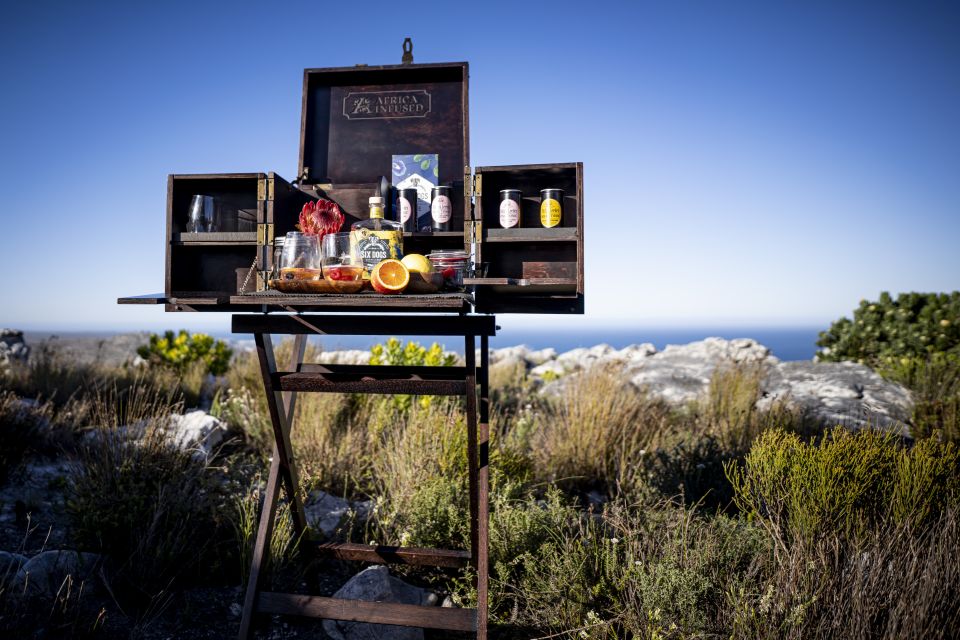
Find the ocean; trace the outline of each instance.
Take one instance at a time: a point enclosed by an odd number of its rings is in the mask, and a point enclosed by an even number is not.
[[[511,329],[508,323],[501,323],[502,328],[491,341],[492,349],[524,344],[532,349],[553,348],[561,353],[579,347],[590,347],[605,343],[617,349],[633,344],[652,343],[659,351],[669,344],[685,344],[708,337],[733,338],[751,338],[771,349],[772,353],[782,360],[809,360],[815,355],[819,327],[772,328],[767,327],[711,328],[636,328],[589,326],[581,330],[559,329]],[[74,356],[86,359],[103,358],[112,361],[123,361],[135,352],[136,346],[146,342],[146,333],[91,331],[28,331],[24,333],[28,344],[34,345],[55,335],[60,348]],[[333,336],[329,337],[314,337],[310,340],[326,351],[346,349],[369,349],[372,345],[384,341],[382,337],[358,336]],[[397,336],[403,340],[414,340],[426,345],[436,341],[446,349],[462,353],[463,345],[459,340],[443,337],[417,337]],[[215,337],[226,340],[236,347],[243,349],[253,347],[252,336],[222,332],[210,332]]]
[[[651,343],[659,350],[670,344],[685,344],[709,337],[718,337],[727,339],[742,338],[751,338],[771,349],[772,353],[782,360],[808,360],[814,357],[820,327],[768,328],[647,328],[635,329],[590,327],[581,331],[563,330],[512,330],[505,326],[490,342],[492,349],[524,344],[532,349],[553,348],[561,353],[579,347],[590,347],[604,343],[618,349],[632,344]],[[383,340],[378,337],[356,336],[332,336],[312,339],[325,350],[354,349],[366,349]],[[410,339],[427,345],[435,340],[449,350],[462,353],[463,347],[460,341],[446,337],[432,338],[397,336],[403,340]]]

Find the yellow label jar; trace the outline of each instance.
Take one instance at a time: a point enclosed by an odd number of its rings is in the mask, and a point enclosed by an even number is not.
[[[541,192],[541,202],[540,213],[541,223],[544,228],[552,228],[558,226],[562,220],[562,207],[564,191],[560,189],[543,189]]]

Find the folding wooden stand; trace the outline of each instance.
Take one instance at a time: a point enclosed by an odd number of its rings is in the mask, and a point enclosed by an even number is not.
[[[260,516],[238,638],[249,639],[254,613],[288,614],[331,619],[475,632],[479,639],[487,638],[488,580],[488,442],[489,436],[488,339],[497,332],[494,315],[286,315],[238,314],[233,316],[233,333],[254,334],[275,440],[275,445]],[[322,392],[464,396],[467,421],[471,547],[470,551],[380,546],[346,543],[310,544],[305,533],[307,524],[298,490],[296,457],[292,449],[290,435],[297,392]],[[451,608],[360,601],[260,591],[261,571],[267,562],[281,482],[289,499],[295,532],[316,556],[358,561],[458,568],[471,567],[476,571],[477,609]],[[307,364],[302,362],[308,334],[357,335],[463,336],[465,367],[411,367]],[[278,370],[270,335],[295,335],[294,349],[287,370]],[[476,340],[479,336],[480,366],[476,365]]]

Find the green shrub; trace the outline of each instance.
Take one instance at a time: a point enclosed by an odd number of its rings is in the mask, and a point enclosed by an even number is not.
[[[554,633],[586,638],[641,638],[708,637],[727,635],[722,616],[727,591],[743,581],[757,556],[768,553],[769,547],[760,528],[728,517],[701,518],[689,509],[653,504],[643,511],[620,503],[611,504],[600,514],[584,513],[566,504],[559,491],[548,490],[544,500],[506,500],[495,495],[491,517],[491,610],[494,621],[535,630],[539,636]],[[472,596],[461,592],[458,599],[469,604]]]
[[[862,300],[851,321],[845,317],[833,323],[827,331],[821,333],[817,343],[821,349],[817,355],[822,360],[835,361],[852,360],[875,366],[890,363],[901,358],[924,358],[935,353],[958,352],[960,348],[960,292],[948,293],[901,293],[895,301],[888,292],[883,292],[877,302]]]
[[[404,346],[396,337],[390,337],[385,344],[377,344],[371,347],[369,364],[384,366],[454,366],[457,358],[451,354],[445,354],[443,347],[438,343],[433,343],[428,349],[416,341],[408,341]],[[392,395],[391,400],[398,409],[405,412],[410,408],[412,401],[412,396],[403,394]],[[434,396],[419,396],[419,404],[423,407],[428,407],[434,400]]]
[[[228,370],[232,352],[224,341],[216,340],[207,334],[199,333],[190,334],[184,330],[175,335],[173,331],[166,331],[163,336],[156,334],[150,335],[148,344],[138,348],[137,353],[148,362],[172,369],[182,375],[192,363],[201,362],[205,365],[207,372],[216,376],[224,375]]]
[[[960,500],[960,452],[951,445],[923,439],[910,448],[902,446],[899,436],[868,430],[851,433],[840,427],[827,433],[820,443],[804,443],[795,435],[780,431],[769,431],[759,437],[742,465],[727,463],[726,471],[735,492],[734,500],[742,512],[764,524],[783,549],[792,541],[811,541],[822,535],[836,532],[855,540],[880,527],[905,523],[918,528],[926,525]]]
[[[904,357],[882,365],[878,371],[885,377],[904,385],[912,391],[914,407],[911,419],[911,433],[916,437],[935,436],[947,441],[960,442],[960,354],[948,353],[936,353],[926,357]]]

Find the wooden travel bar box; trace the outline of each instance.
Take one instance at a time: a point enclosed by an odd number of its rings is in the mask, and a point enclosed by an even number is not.
[[[466,62],[308,69],[304,71],[297,178],[289,182],[275,173],[249,173],[174,175],[168,177],[165,286],[164,294],[121,299],[130,303],[163,303],[171,311],[309,310],[445,309],[486,313],[584,313],[584,282],[583,164],[571,163],[471,167],[469,153],[468,66]],[[452,189],[451,231],[404,232],[403,252],[426,254],[436,250],[465,250],[475,268],[465,277],[466,292],[454,294],[384,296],[370,292],[349,295],[325,294],[280,294],[267,288],[273,257],[273,240],[295,229],[303,205],[316,197],[336,201],[346,216],[342,231],[368,216],[368,202],[383,177],[391,181],[394,155],[438,154],[437,182]],[[216,231],[194,232],[189,230],[191,202],[196,195],[213,196],[220,206],[220,225]],[[562,215],[555,227],[545,228],[541,221],[541,190],[563,189]],[[518,227],[504,229],[499,218],[501,191],[505,189],[520,189],[520,219]],[[392,189],[386,205],[386,218],[396,219],[396,190]]]

